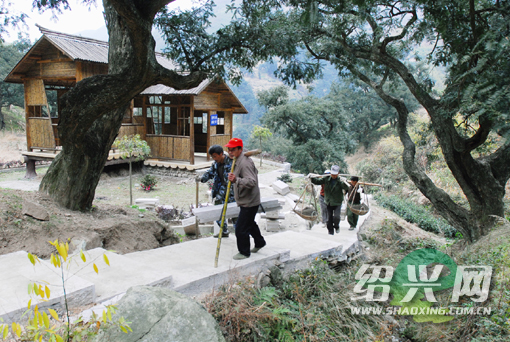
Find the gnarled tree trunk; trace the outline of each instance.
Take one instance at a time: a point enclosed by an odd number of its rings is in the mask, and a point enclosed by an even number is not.
[[[382,89],[382,85],[374,82],[353,67],[350,70],[366,83],[372,87],[385,102],[393,106],[398,112],[397,130],[404,149],[402,158],[405,171],[424,196],[428,198],[438,212],[470,242],[478,240],[481,236],[485,235],[494,224],[495,216],[504,217],[504,207],[503,198],[505,194],[505,186],[510,176],[510,142],[506,143],[489,157],[476,159],[472,157],[471,152],[486,141],[490,128],[490,121],[484,118],[480,118],[480,127],[477,133],[470,138],[464,138],[460,136],[455,127],[451,115],[447,115],[439,100],[435,100],[425,91],[421,88],[405,65],[396,59],[384,53],[377,54],[373,52],[369,55],[362,55],[367,59],[387,66],[400,75],[412,93],[427,111],[432,121],[432,126],[441,148],[447,164],[466,197],[471,208],[465,208],[454,202],[446,192],[436,186],[421,167],[415,161],[415,145],[407,131],[408,109],[402,101],[386,94]]]
[[[104,0],[105,17],[109,34],[109,75],[98,75],[84,79],[61,98],[61,118],[59,124],[59,133],[63,148],[50,167],[40,186],[40,191],[45,192],[62,205],[73,210],[86,210],[91,208],[97,185],[111,146],[118,133],[123,117],[130,100],[150,85],[162,83],[177,89],[187,89],[197,85],[207,76],[199,72],[193,72],[186,76],[179,75],[174,71],[165,69],[157,63],[154,50],[155,42],[151,34],[152,24],[156,13],[172,0],[157,0],[140,2],[135,0]]]

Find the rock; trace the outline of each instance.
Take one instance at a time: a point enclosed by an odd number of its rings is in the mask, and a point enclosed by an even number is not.
[[[184,342],[193,341],[210,342],[225,341],[218,324],[212,316],[199,304],[186,296],[166,288],[137,286],[129,289],[124,297],[118,302],[117,311],[113,319],[117,320],[122,316],[129,323],[133,331],[127,334],[122,332],[116,327],[111,327],[96,337],[95,342],[124,342],[161,341]]]
[[[75,248],[75,252],[82,250],[89,250],[100,247],[103,247],[103,242],[100,236],[95,232],[90,232],[85,236],[73,237],[71,241],[71,246],[72,244]]]
[[[271,281],[270,277],[263,272],[261,272],[258,277],[257,280],[257,286],[260,290],[261,289],[267,286],[271,283]]]
[[[283,275],[280,269],[280,266],[284,265],[282,264],[280,265],[276,265],[269,268],[270,273],[269,274],[270,281],[273,286],[277,287],[281,287],[283,283]]]
[[[43,206],[27,200],[24,200],[22,208],[22,214],[27,215],[39,220],[44,221],[49,221],[50,217],[49,218],[49,214]]]

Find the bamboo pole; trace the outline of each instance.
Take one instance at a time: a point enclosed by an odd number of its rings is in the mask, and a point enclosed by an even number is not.
[[[370,183],[362,182],[358,181],[359,186],[360,185],[367,186],[377,186],[382,187],[382,185],[374,183]]]
[[[226,213],[228,204],[228,200],[230,195],[231,182],[229,179],[227,186],[227,192],[225,198],[225,200],[222,212],[220,228],[216,252],[214,267],[217,268],[218,266],[218,262],[221,243],[222,236],[223,232],[223,227],[225,220]],[[232,172],[233,174],[235,165],[236,159],[235,157],[232,163],[231,174]]]

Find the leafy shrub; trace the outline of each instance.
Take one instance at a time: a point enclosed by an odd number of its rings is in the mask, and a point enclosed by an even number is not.
[[[283,174],[279,177],[277,177],[277,180],[279,180],[285,183],[291,183],[293,180],[292,176],[288,173],[285,173]]]
[[[140,185],[145,191],[149,191],[154,189],[154,188],[157,184],[157,180],[155,176],[148,174],[144,176],[144,177],[141,181]]]
[[[256,289],[253,279],[224,286],[205,299],[205,307],[216,319],[228,341],[355,341],[373,340],[381,328],[383,319],[380,315],[366,316],[362,319],[351,313],[350,292],[342,290],[354,281],[354,272],[335,273],[322,260],[313,264],[311,268],[293,273],[288,280],[278,279],[275,271],[271,270],[271,286]],[[369,305],[378,306],[377,302]]]
[[[385,195],[381,193],[375,197],[379,205],[393,211],[408,222],[417,224],[421,229],[438,234],[443,233],[445,237],[451,238],[455,237],[457,230],[451,226],[442,218],[434,217],[428,208],[418,205],[407,199],[392,195]]]

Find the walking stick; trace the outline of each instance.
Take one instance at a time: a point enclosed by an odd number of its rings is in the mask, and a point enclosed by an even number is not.
[[[214,267],[217,268],[218,266],[218,261],[223,231],[223,225],[224,225],[227,208],[231,185],[231,181],[229,179],[227,186],[227,190],[224,203],[222,212],[220,228],[216,252],[215,261]],[[232,164],[231,173],[235,172],[234,171],[235,163],[236,162],[236,158],[235,157]]]

